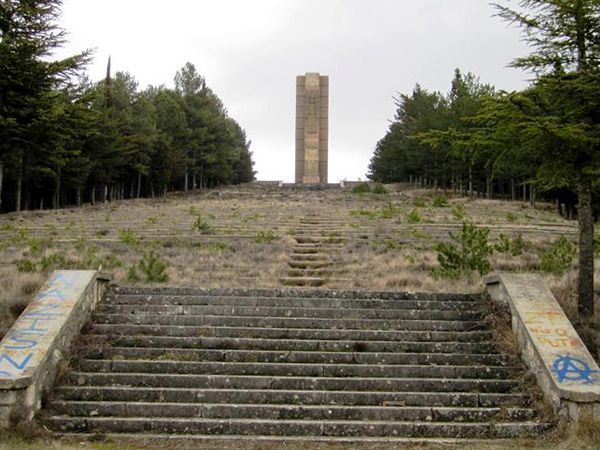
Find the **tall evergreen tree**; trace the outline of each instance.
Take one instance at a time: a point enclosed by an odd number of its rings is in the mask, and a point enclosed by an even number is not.
[[[18,211],[22,206],[22,188],[27,169],[27,161],[38,148],[48,151],[58,146],[56,141],[47,139],[56,137],[54,133],[47,134],[42,137],[38,132],[57,107],[56,102],[60,102],[60,96],[54,95],[52,91],[65,82],[66,78],[84,65],[90,54],[86,52],[62,60],[50,61],[53,51],[64,43],[64,31],[57,26],[57,22],[62,0],[5,0],[0,5],[0,174],[8,165],[14,174],[11,180],[14,184],[14,208]]]
[[[600,67],[600,2],[596,0],[522,0],[512,8],[505,3],[495,5],[501,18],[522,27],[525,41],[530,45],[531,55],[513,60],[513,66],[532,70],[539,74],[550,74],[538,80],[536,87],[542,98],[548,101],[551,106],[542,109],[534,120],[539,133],[549,137],[553,144],[559,144],[560,152],[549,150],[540,155],[545,165],[561,168],[561,172],[577,190],[578,198],[579,243],[578,286],[578,307],[580,315],[588,317],[594,315],[594,224],[592,206],[593,181],[598,175],[598,141],[590,138],[595,134],[589,130],[597,126],[598,116],[590,106],[593,102],[592,98],[581,94],[591,94],[600,87],[596,74]],[[574,96],[582,105],[574,105],[572,99],[564,97],[565,91]]]

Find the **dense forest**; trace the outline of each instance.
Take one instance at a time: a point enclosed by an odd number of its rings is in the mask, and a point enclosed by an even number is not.
[[[57,26],[61,4],[61,0],[2,0],[0,8],[0,211],[42,208],[54,208],[91,202],[164,195],[171,190],[185,190],[254,180],[254,173],[249,141],[240,125],[229,116],[223,104],[190,62],[175,73],[175,90],[160,86],[140,90],[134,76],[126,72],[111,73],[109,60],[105,79],[93,83],[83,72],[93,56],[89,51],[61,60],[53,60],[52,53],[65,43],[65,32]]]
[[[509,93],[496,90],[494,86],[482,83],[473,73],[463,73],[457,68],[447,94],[429,91],[417,84],[410,95],[401,94],[395,99],[396,113],[387,133],[377,144],[369,168],[369,178],[380,183],[409,182],[419,186],[451,190],[466,195],[527,201],[534,203],[538,197],[557,201],[558,212],[569,218],[575,218],[577,197],[575,179],[553,161],[545,161],[545,152],[563,152],[565,144],[552,140],[549,129],[538,135],[528,128],[527,115],[542,113],[534,109],[551,107],[547,98],[540,97],[535,85],[522,92]],[[600,102],[600,92],[594,100],[591,90],[598,86],[590,83],[585,94],[588,101]],[[600,211],[600,195],[594,197],[596,217]],[[565,74],[559,82],[566,89],[571,81]],[[600,166],[596,166],[592,170],[600,171]],[[550,80],[544,79],[537,87]],[[594,186],[599,195],[599,185]],[[593,154],[596,164],[600,162]],[[503,116],[514,114],[513,118]],[[590,80],[595,84],[600,80]]]
[[[536,191],[567,205],[566,215],[577,217],[579,228],[578,259],[578,307],[580,315],[585,317],[594,316],[594,216],[598,216],[598,195],[600,191],[600,38],[600,2],[596,0],[506,0],[494,4],[498,17],[521,28],[524,41],[529,44],[530,54],[513,60],[511,66],[530,71],[533,77],[530,87],[518,92],[503,92],[481,83],[471,74],[464,75],[457,69],[449,94],[431,93],[417,86],[411,95],[401,95],[396,100],[398,110],[388,132],[378,143],[370,165],[370,178],[379,181],[413,181],[421,185],[455,189],[472,194],[476,190],[491,198],[496,194],[517,198],[517,187],[533,200]]]

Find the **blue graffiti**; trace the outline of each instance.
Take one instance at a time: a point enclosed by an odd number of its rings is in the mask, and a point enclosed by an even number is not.
[[[64,286],[68,287],[72,287],[79,281],[80,277],[81,274],[77,273],[73,274],[69,274],[69,277],[65,277],[65,273],[58,272],[53,278],[51,281],[51,284],[61,281]]]
[[[66,300],[67,298],[66,294],[59,289],[55,288],[54,288],[44,291],[40,292],[37,296],[37,299],[44,299],[49,297],[58,299],[59,300]]]
[[[18,330],[20,333],[33,334],[42,335],[48,331],[48,329],[46,328],[36,328],[38,322],[46,321],[49,319],[37,318],[26,318],[26,320],[31,320],[31,324],[29,328],[22,328]]]
[[[591,368],[587,362],[567,354],[566,356],[558,355],[552,366],[552,372],[556,374],[559,382],[570,381],[579,381],[585,384],[595,384],[593,377],[594,374],[600,373],[600,370],[595,370]]]
[[[19,350],[31,348],[37,346],[38,342],[34,340],[30,339],[22,339],[16,335],[18,333],[14,333],[14,334],[8,337],[7,340],[19,345],[12,345],[4,344],[4,348],[11,350]]]
[[[33,353],[30,353],[19,363],[13,359],[8,355],[4,354],[0,354],[0,364],[5,361],[20,371],[24,370],[33,356]],[[9,372],[4,371],[0,371],[0,375],[11,376]]]

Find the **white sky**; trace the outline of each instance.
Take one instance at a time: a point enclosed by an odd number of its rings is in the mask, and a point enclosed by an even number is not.
[[[376,143],[385,133],[395,111],[392,97],[399,93],[410,93],[417,82],[429,90],[447,91],[455,68],[475,73],[483,81],[505,90],[519,89],[526,85],[527,74],[506,67],[512,58],[526,53],[526,47],[519,39],[519,32],[496,18],[488,0],[86,0],[64,0],[62,24],[69,34],[69,44],[60,52],[61,56],[90,48],[95,49],[95,60],[88,70],[93,80],[104,77],[108,55],[112,56],[112,71],[127,71],[134,75],[142,88],[149,84],[173,86],[174,73],[188,61],[192,62],[224,103],[230,114],[246,131],[251,140],[258,179],[294,181],[295,76],[307,72],[319,72],[330,77],[329,181],[364,179]]]

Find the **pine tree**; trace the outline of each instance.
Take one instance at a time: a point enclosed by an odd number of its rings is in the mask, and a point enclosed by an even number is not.
[[[60,99],[52,94],[52,90],[63,83],[88,61],[89,51],[63,60],[49,61],[53,51],[64,43],[64,33],[56,24],[62,1],[58,0],[34,0],[24,1],[8,0],[0,3],[0,173],[3,173],[6,167],[10,167],[15,175],[12,180],[14,184],[14,206],[17,211],[21,209],[23,182],[26,176],[26,162],[36,150],[42,147],[48,152],[57,147],[56,143],[45,139],[54,136],[53,132],[40,139],[38,132],[40,125],[44,125]]]
[[[531,46],[531,55],[513,60],[512,66],[533,70],[540,76],[536,85],[540,100],[549,103],[541,107],[538,118],[529,118],[536,124],[534,128],[561,151],[553,151],[550,146],[543,147],[548,150],[540,155],[545,165],[554,167],[576,187],[578,198],[579,245],[578,284],[578,309],[581,316],[588,317],[594,315],[594,224],[592,206],[593,181],[599,174],[598,157],[599,148],[595,129],[599,119],[596,110],[591,107],[594,102],[587,94],[592,94],[600,88],[596,74],[600,67],[600,3],[596,0],[521,0],[516,7],[511,8],[503,4],[495,4],[499,15],[505,20],[516,24],[523,29],[524,40]],[[567,92],[575,97],[580,104],[574,104],[573,99],[565,96]]]

